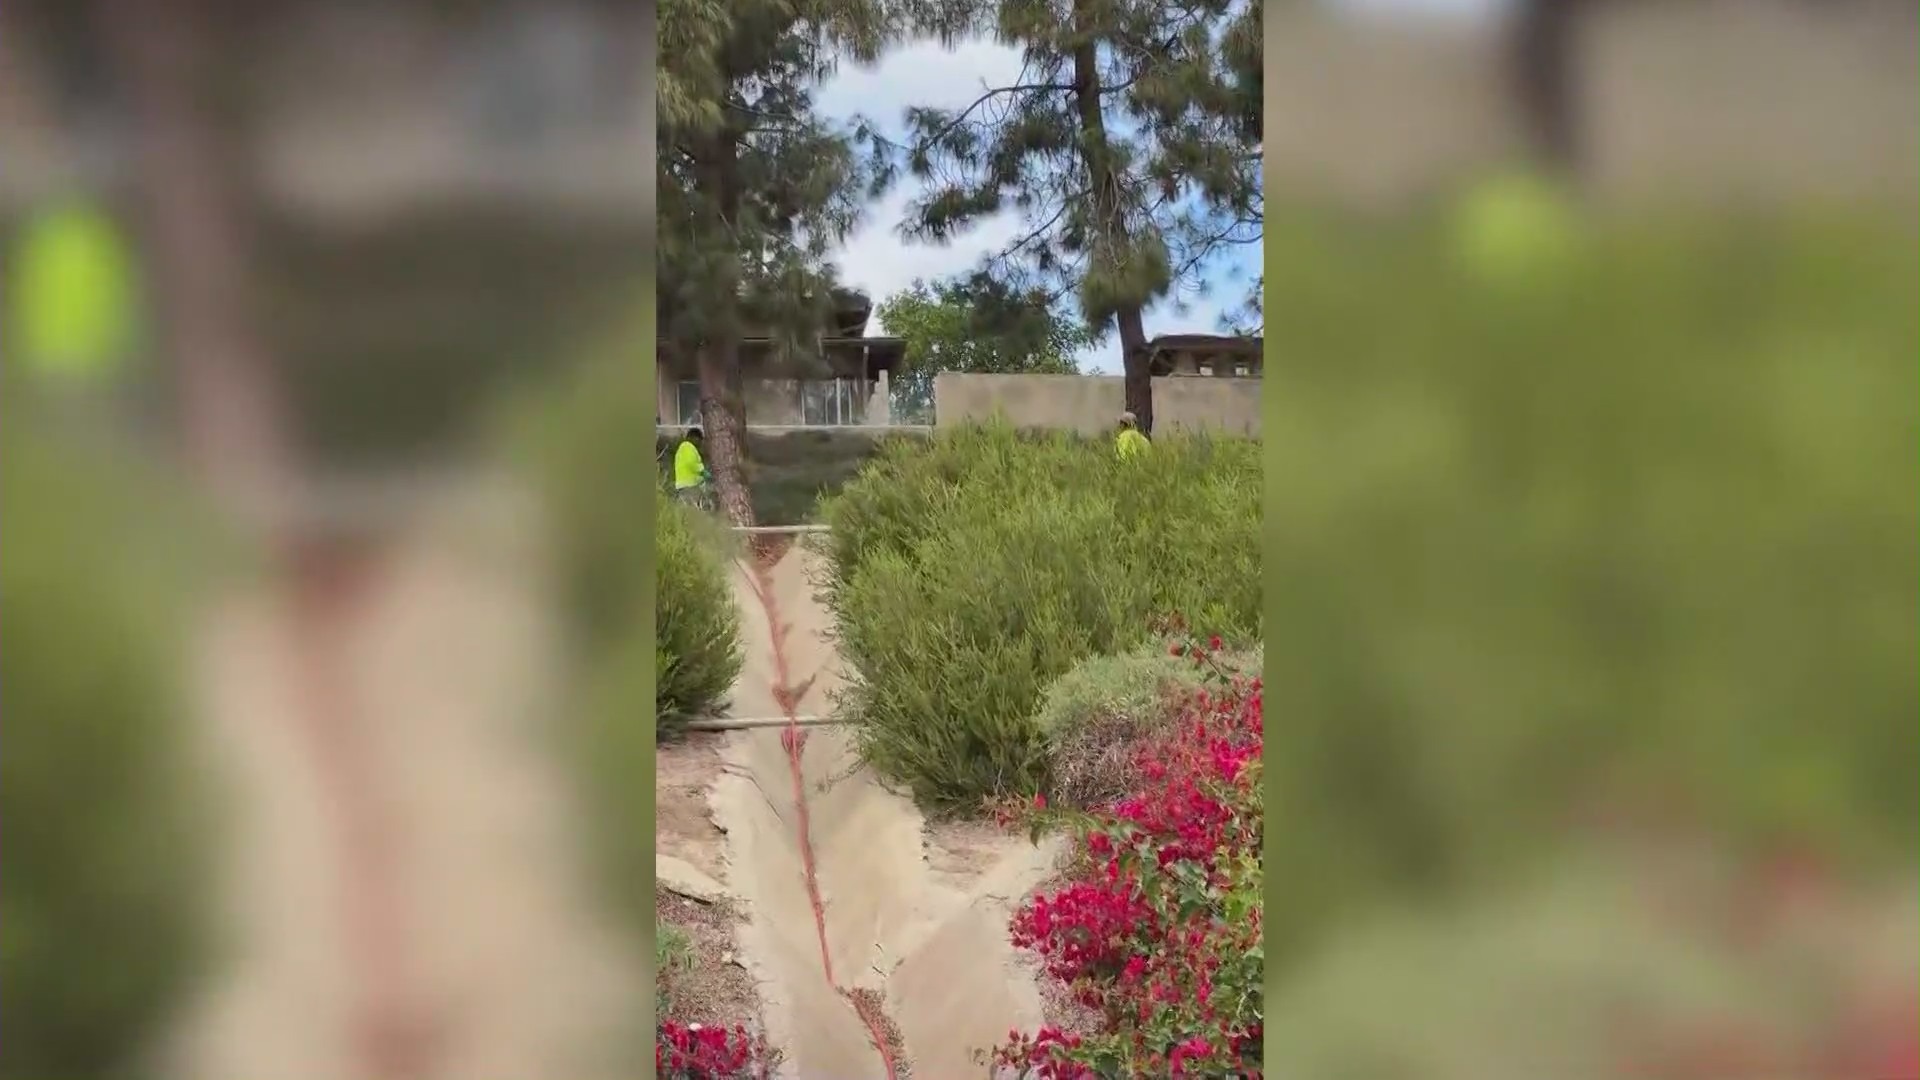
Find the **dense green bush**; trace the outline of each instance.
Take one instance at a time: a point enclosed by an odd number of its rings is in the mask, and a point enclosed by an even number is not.
[[[1,1078],[134,1076],[196,974],[208,942],[201,906],[212,845],[188,727],[181,710],[193,578],[187,552],[209,550],[176,493],[102,447],[44,429],[11,400],[0,428],[0,511],[7,521],[7,557],[0,564],[0,603],[8,638],[0,657],[0,705],[10,724],[0,764],[0,818],[6,822],[6,873],[0,881],[0,1010],[8,1019]]]
[[[630,352],[620,346],[651,338],[651,320],[611,336],[605,352],[588,355],[554,382],[540,385],[536,393],[509,399],[504,425],[520,462],[526,467],[544,506],[571,621],[580,647],[589,652],[616,645],[626,635],[644,630],[645,602],[653,583],[648,571],[653,542],[653,508],[648,492],[658,487],[650,467],[653,450],[653,397],[650,380],[635,375]]]
[[[718,530],[707,528],[697,512],[676,503],[663,492],[656,491],[655,598],[656,711],[659,732],[669,732],[688,718],[711,710],[725,698],[740,670],[742,660],[739,621],[724,566],[717,553],[725,550],[726,536]]]
[[[1739,222],[1594,229],[1553,277],[1492,287],[1460,272],[1438,234],[1392,229],[1299,235],[1267,268],[1267,335],[1301,358],[1268,372],[1287,386],[1267,403],[1269,569],[1286,589],[1264,626],[1278,723],[1269,760],[1281,823],[1270,843],[1289,884],[1272,895],[1269,950],[1287,957],[1369,901],[1427,897],[1514,872],[1567,843],[1569,816],[1584,810],[1677,823],[1765,850],[1801,844],[1865,867],[1910,864],[1916,840],[1916,528],[1916,245],[1908,224]]]
[[[1045,790],[1054,804],[1091,809],[1129,793],[1138,780],[1133,760],[1140,740],[1160,731],[1176,713],[1185,696],[1208,685],[1207,674],[1190,659],[1171,655],[1164,646],[1150,645],[1122,655],[1100,655],[1087,658],[1048,685],[1035,712],[1035,725],[1046,743],[1048,777]],[[1261,652],[1257,647],[1247,652],[1217,657],[1221,670],[1256,677],[1261,673]]]
[[[1045,686],[1087,656],[1128,651],[1148,640],[1151,615],[1183,611],[1198,630],[1242,642],[1258,639],[1261,604],[1259,534],[1261,467],[1256,442],[1163,435],[1141,461],[1120,462],[1108,441],[1020,434],[1003,425],[963,427],[928,439],[893,444],[823,509],[832,528],[826,598],[837,616],[843,656],[855,673],[846,702],[858,717],[863,750],[872,763],[934,806],[963,807],[1000,792],[1037,790],[1045,779],[1045,745],[1033,713]]]

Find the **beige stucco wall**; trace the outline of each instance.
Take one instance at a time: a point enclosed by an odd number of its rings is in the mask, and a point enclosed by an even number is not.
[[[1774,203],[1807,198],[1910,201],[1920,174],[1920,60],[1914,46],[1917,17],[1912,0],[1665,0],[1656,4],[1591,4],[1577,43],[1578,89],[1586,114],[1586,181],[1593,195],[1610,204],[1696,198]],[[1370,206],[1402,205],[1442,194],[1522,150],[1520,116],[1509,88],[1499,22],[1440,18],[1377,18],[1337,12],[1330,4],[1276,6],[1266,14],[1265,142],[1267,178],[1285,200]]]
[[[986,420],[998,413],[1019,427],[1066,429],[1092,434],[1110,430],[1123,406],[1123,379],[1118,376],[1101,376],[940,373],[935,380],[936,425],[943,426]],[[1261,433],[1261,379],[1196,377],[1154,378],[1155,430],[1208,429],[1255,435]]]

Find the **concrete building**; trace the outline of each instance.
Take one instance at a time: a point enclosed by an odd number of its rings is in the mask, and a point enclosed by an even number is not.
[[[1263,366],[1263,337],[1201,334],[1170,334],[1158,336],[1146,344],[1152,375],[1165,377],[1261,378]]]
[[[861,293],[841,293],[833,323],[817,339],[817,360],[804,375],[768,374],[776,369],[775,343],[767,336],[745,336],[740,343],[740,359],[745,372],[744,409],[748,425],[860,426],[889,424],[890,375],[904,359],[905,343],[901,338],[868,336],[866,331],[872,312],[872,300]],[[679,427],[698,423],[700,394],[696,357],[678,352],[663,339],[656,344],[656,384],[658,416],[662,427]]]

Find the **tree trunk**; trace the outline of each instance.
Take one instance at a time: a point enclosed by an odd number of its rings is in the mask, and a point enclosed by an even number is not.
[[[1127,225],[1119,194],[1119,179],[1113,164],[1105,128],[1096,42],[1088,34],[1073,52],[1073,82],[1075,103],[1087,156],[1088,176],[1097,218],[1112,235],[1124,235]],[[1151,434],[1153,422],[1152,386],[1141,304],[1125,305],[1115,314],[1123,356],[1125,410],[1133,413],[1140,431]],[[1075,6],[1084,9],[1085,0]]]
[[[711,342],[700,350],[698,361],[702,416],[708,460],[713,474],[719,507],[734,524],[749,527],[756,523],[743,463],[746,458],[743,397],[743,381],[738,358],[739,342],[736,338]]]
[[[697,363],[708,456],[720,508],[736,525],[751,527],[755,521],[744,465],[746,457],[743,380],[739,354],[740,337],[738,251],[732,249],[715,253],[722,268],[710,303],[708,339],[699,346]],[[700,165],[703,182],[715,198],[719,220],[716,239],[734,236],[740,201],[737,174],[737,146],[732,125],[722,125],[707,142]]]
[[[1551,170],[1572,175],[1579,168],[1583,148],[1575,49],[1579,13],[1577,0],[1522,0],[1515,14],[1510,45],[1514,88],[1530,144],[1539,161]]]
[[[217,492],[235,500],[243,513],[264,511],[263,501],[285,488],[289,450],[265,352],[248,323],[246,286],[250,278],[243,225],[247,201],[233,166],[238,157],[223,143],[207,88],[214,58],[209,55],[210,13],[194,0],[153,5],[136,0],[110,0],[101,22],[136,136],[150,280],[162,303],[165,347],[176,374],[178,412],[189,458]]]
[[[1146,337],[1140,308],[1136,306],[1122,310],[1117,317],[1120,341],[1123,351],[1123,383],[1124,409],[1134,414],[1138,428],[1144,433],[1151,434],[1154,420],[1150,359],[1146,347]]]

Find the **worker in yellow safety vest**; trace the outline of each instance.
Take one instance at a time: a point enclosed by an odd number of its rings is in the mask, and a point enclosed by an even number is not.
[[[703,433],[699,426],[691,426],[675,450],[673,465],[675,496],[683,500],[696,503],[705,501],[711,479],[702,455]]]
[[[1138,429],[1138,420],[1134,413],[1127,411],[1120,415],[1116,440],[1116,450],[1118,457],[1122,460],[1134,459],[1151,447],[1148,437]]]
[[[8,358],[40,384],[102,388],[116,381],[135,350],[136,260],[108,210],[82,196],[68,196],[34,215],[21,230],[13,256],[7,299]]]
[[[0,283],[5,310],[0,317],[0,375],[9,404],[47,412],[50,421],[60,426],[116,441],[145,426],[128,370],[139,357],[137,262],[120,228],[104,205],[78,193],[69,193],[38,209],[23,224],[8,255],[8,272]]]

